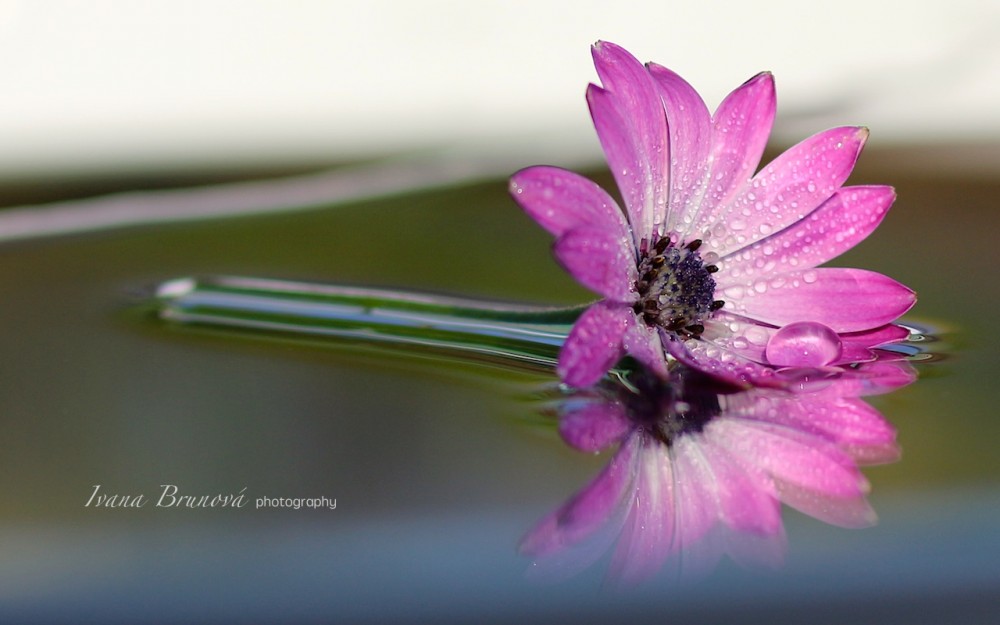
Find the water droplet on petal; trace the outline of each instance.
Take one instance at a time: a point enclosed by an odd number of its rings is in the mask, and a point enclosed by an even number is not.
[[[771,365],[785,367],[821,367],[836,361],[842,353],[842,343],[837,333],[827,326],[816,322],[795,322],[782,327],[771,337],[765,349],[765,355]]]

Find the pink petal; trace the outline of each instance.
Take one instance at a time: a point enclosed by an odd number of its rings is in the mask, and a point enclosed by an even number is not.
[[[719,503],[720,520],[729,527],[739,531],[765,535],[779,533],[782,527],[779,502],[772,483],[764,476],[741,465],[733,460],[727,451],[714,443],[712,433],[713,428],[710,422],[705,431],[700,448],[706,462],[715,475],[716,490]]]
[[[698,551],[698,544],[705,539],[719,521],[719,509],[716,478],[698,449],[700,435],[686,435],[678,438],[674,443],[672,450],[674,461],[674,477],[676,488],[677,525],[675,533],[676,550],[684,554]],[[712,564],[711,557],[705,559],[696,569],[702,569]],[[701,554],[708,554],[712,550],[701,550]],[[699,571],[688,571],[689,575]]]
[[[676,507],[670,455],[666,446],[648,439],[644,443],[638,454],[638,472],[633,504],[611,561],[608,576],[617,583],[633,584],[642,581],[658,571],[670,554],[673,544],[674,519]]]
[[[637,274],[633,248],[630,241],[615,233],[593,227],[580,227],[566,233],[555,242],[553,249],[556,258],[571,275],[584,286],[614,301],[621,302],[631,302],[636,300],[638,296],[635,290]]]
[[[889,360],[881,360],[881,352],[875,350],[877,360],[868,363],[864,363],[859,367],[850,370],[837,383],[821,391],[822,396],[851,398],[852,397],[869,396],[890,392],[914,382],[917,377],[912,365],[905,361]]]
[[[634,358],[658,375],[663,378],[669,377],[668,362],[658,332],[648,326],[637,317],[633,315],[629,322],[623,338],[623,345],[626,353]]]
[[[630,54],[619,46],[606,42],[598,42],[592,49],[595,66],[605,89],[591,85],[587,93],[594,124],[612,172],[624,198],[637,243],[644,237],[649,237],[657,225],[662,224],[666,211],[669,173],[667,127],[663,108],[654,83],[645,68]]]
[[[610,195],[592,181],[572,172],[558,168],[545,166],[536,166],[519,171],[512,176],[510,183],[510,193],[524,210],[544,228],[558,238],[570,230],[583,226],[591,226],[605,230],[630,240],[631,234],[623,213]]]
[[[677,504],[686,523],[678,534],[679,546],[688,546],[698,541],[718,520],[718,501],[717,492],[718,486],[715,475],[700,449],[702,436],[695,434],[688,434],[675,439],[672,449],[675,467],[674,478],[677,484],[679,498]]]
[[[714,276],[720,288],[749,280],[757,276],[798,269],[808,269],[829,261],[861,242],[881,223],[895,197],[894,189],[884,186],[844,187],[802,220],[741,250],[725,256],[718,264],[721,270]]]
[[[889,324],[884,326],[870,330],[858,332],[842,334],[841,338],[846,342],[855,343],[870,348],[876,347],[905,340],[909,337],[910,331],[901,325]]]
[[[632,427],[620,403],[601,402],[586,404],[561,415],[559,421],[559,433],[565,442],[576,449],[586,452],[595,452],[605,449],[623,438]]]
[[[704,322],[705,331],[701,336],[702,341],[707,342],[706,349],[714,346],[740,356],[744,359],[759,363],[766,363],[765,350],[776,329],[736,315],[731,315],[723,310],[715,313],[712,317]]]
[[[843,340],[843,335],[841,335],[842,343],[842,351],[840,357],[831,364],[835,366],[842,366],[859,363],[873,361],[876,357],[875,353],[870,349],[858,343]]]
[[[768,281],[756,280],[752,287],[732,286],[721,291],[728,311],[778,326],[797,321],[815,321],[828,326],[837,332],[851,332],[875,328],[893,321],[910,309],[915,302],[915,294],[908,288],[883,275],[866,270],[837,268],[821,268],[778,274]]]
[[[752,179],[751,184],[713,214],[705,224],[712,234],[708,241],[713,251],[724,257],[789,226],[802,219],[830,198],[843,184],[851,172],[868,134],[867,128],[843,127],[825,131],[807,139],[786,151],[765,167]]]
[[[894,442],[868,445],[849,443],[844,443],[841,446],[855,461],[859,466],[866,466],[893,463],[898,461],[901,456],[901,451],[898,445]]]
[[[670,179],[669,204],[665,231],[676,230],[675,224],[689,224],[700,203],[708,173],[712,134],[711,116],[703,100],[690,84],[671,70],[651,62],[647,68],[657,85],[666,114],[669,135],[670,159]]]
[[[847,446],[880,447],[894,443],[896,437],[895,428],[884,419],[880,413],[861,400],[849,398],[827,398],[824,393],[818,396],[782,393],[767,397],[759,396],[752,402],[732,410],[727,414],[745,419],[762,421],[784,426],[806,433],[820,436],[842,447]]]
[[[718,426],[712,431],[717,442],[743,461],[747,466],[756,467],[764,471],[777,481],[797,486],[803,489],[842,498],[859,496],[867,492],[868,484],[848,455],[833,444],[813,435],[778,425],[720,417],[719,421],[730,421],[724,428]]]
[[[784,387],[788,383],[778,377],[772,367],[756,362],[727,347],[718,345],[709,340],[690,339],[682,340],[676,337],[660,337],[667,351],[679,361],[691,367],[735,385],[739,386]]]
[[[711,155],[712,163],[708,185],[701,209],[681,235],[694,234],[683,239],[698,238],[709,223],[716,208],[725,204],[748,183],[759,163],[767,142],[773,123],[776,107],[773,77],[770,73],[762,73],[749,80],[731,93],[720,105],[712,119],[713,126]]]
[[[631,318],[634,314],[629,306],[601,301],[591,305],[577,320],[570,332],[560,352],[557,370],[561,378],[566,384],[576,387],[585,387],[596,383],[623,355],[622,337]]]
[[[572,496],[567,502],[544,518],[522,538],[518,548],[521,553],[538,558],[552,556],[586,540],[617,519],[623,521],[631,505],[631,498],[637,473],[636,462],[640,444],[637,437],[631,437],[623,445],[602,471],[592,482]],[[609,537],[617,537],[617,527],[613,527]]]
[[[779,481],[777,485],[781,499],[785,504],[821,521],[841,527],[852,528],[870,527],[877,522],[877,516],[862,494],[839,496],[808,489],[793,483]]]

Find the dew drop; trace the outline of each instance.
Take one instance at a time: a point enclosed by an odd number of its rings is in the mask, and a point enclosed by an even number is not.
[[[787,325],[778,330],[767,343],[765,354],[769,363],[774,366],[815,367],[825,366],[837,360],[842,352],[842,343],[837,333],[825,325],[815,322],[796,322]]]
[[[816,271],[808,271],[802,274],[802,278],[803,282],[810,284],[816,282],[818,277]]]
[[[740,299],[744,296],[745,292],[744,286],[737,285],[726,288],[724,291],[725,299],[736,300]]]

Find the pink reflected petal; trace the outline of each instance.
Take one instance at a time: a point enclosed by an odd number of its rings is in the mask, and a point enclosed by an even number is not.
[[[682,558],[697,555],[683,572],[686,576],[700,577],[708,569],[713,567],[721,554],[720,545],[703,544],[710,538],[713,528],[719,521],[718,485],[715,475],[698,448],[699,444],[693,436],[683,436],[676,440],[673,446],[674,476],[677,495],[676,549]]]
[[[776,107],[773,76],[766,72],[757,75],[732,92],[720,105],[712,119],[713,126],[711,155],[712,163],[707,187],[702,204],[697,214],[688,213],[681,230],[682,235],[692,234],[691,238],[698,238],[715,219],[716,208],[727,204],[735,194],[746,186],[756,170],[762,156],[772,128]]]
[[[771,535],[780,532],[782,527],[780,504],[772,483],[764,476],[739,464],[732,459],[727,451],[714,443],[712,434],[713,424],[709,423],[701,440],[700,448],[707,465],[711,466],[716,478],[720,517],[721,521],[732,529],[761,535]],[[719,424],[725,428],[725,421]]]
[[[881,448],[894,445],[896,436],[895,428],[884,419],[880,413],[860,399],[835,397],[833,392],[804,395],[793,393],[774,393],[769,396],[760,396],[753,401],[729,407],[728,415],[748,420],[767,422],[819,436],[843,448],[848,446]]]
[[[840,255],[864,240],[881,222],[895,198],[894,189],[884,186],[844,187],[805,218],[770,236],[725,257],[719,262],[720,270],[715,277],[720,288],[747,281],[760,275],[815,267]]]
[[[561,415],[559,422],[559,432],[564,441],[572,447],[585,452],[596,452],[604,449],[624,438],[632,426],[620,404],[603,401],[586,404]]]
[[[629,437],[601,473],[590,483],[571,497],[567,502],[541,520],[522,538],[518,548],[519,552],[533,558],[531,576],[552,581],[569,577],[587,568],[603,555],[618,538],[631,509],[637,471],[637,455],[641,449],[638,437]]]
[[[718,421],[728,421],[725,427],[718,427],[715,431],[717,442],[739,458],[748,466],[755,466],[766,472],[775,480],[800,487],[805,490],[818,492],[841,498],[848,498],[866,494],[869,485],[855,466],[850,456],[833,444],[815,436],[786,427],[760,422],[749,422],[722,417]]]
[[[670,454],[665,446],[651,440],[645,440],[638,454],[638,472],[633,504],[612,558],[608,576],[617,583],[633,584],[642,581],[658,571],[670,554],[672,548],[676,505]]]
[[[617,45],[599,41],[592,49],[595,66],[604,88],[600,89],[592,85],[587,95],[596,129],[613,175],[622,193],[638,243],[643,236],[649,236],[657,225],[662,224],[666,213],[669,171],[667,126],[663,107],[656,88],[646,69],[629,53]]]
[[[601,301],[592,305],[579,317],[570,332],[560,352],[557,372],[566,384],[576,387],[585,387],[596,383],[624,354],[622,339],[630,318],[635,316],[630,307]]]
[[[860,367],[850,370],[850,375],[842,377],[837,383],[817,393],[817,397],[830,398],[852,398],[882,394],[893,391],[910,384],[917,379],[916,371],[906,360],[881,360],[881,353],[876,349],[876,360],[868,363],[863,363]]]
[[[821,521],[837,526],[849,528],[860,528],[869,527],[877,523],[877,515],[862,494],[843,496],[839,496],[806,488],[800,485],[786,481],[779,481],[777,485],[782,500],[785,504]]]
[[[556,241],[553,247],[554,254],[560,263],[579,283],[611,300],[619,302],[631,302],[636,300],[638,296],[634,289],[637,274],[631,242],[615,233],[593,227],[580,227],[565,234]]]
[[[784,152],[760,171],[746,188],[712,216],[706,227],[712,231],[711,248],[723,257],[769,236],[803,219],[838,191],[851,172],[868,134],[866,128],[844,127],[829,130],[815,135]]]
[[[778,326],[802,320],[812,320],[828,326],[838,332],[851,332],[874,328],[892,322],[912,307],[915,302],[915,294],[910,289],[883,275],[866,270],[838,268],[819,268],[780,274],[769,281],[758,280],[751,287],[737,286],[722,290],[729,311]]]
[[[611,196],[594,182],[575,173],[555,167],[537,166],[521,170],[513,175],[510,182],[510,194],[536,222],[558,238],[570,230],[584,226],[595,227],[617,235],[627,240],[631,240],[631,233],[623,213]]]

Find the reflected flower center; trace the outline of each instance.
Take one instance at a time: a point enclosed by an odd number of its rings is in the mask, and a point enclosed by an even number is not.
[[[655,238],[651,246],[645,238],[640,245],[640,257],[636,287],[639,297],[634,307],[636,313],[651,327],[659,327],[686,338],[699,337],[704,330],[704,320],[710,313],[724,307],[723,300],[714,300],[716,283],[712,276],[719,269],[714,264],[706,264],[698,250],[702,242],[699,238],[683,245],[679,242],[675,244],[669,236]]]
[[[670,383],[653,374],[641,370],[628,377],[628,383],[635,391],[623,395],[626,412],[639,428],[655,439],[669,446],[682,435],[701,432],[710,420],[721,414],[720,392],[729,392],[723,388],[711,388],[711,384],[699,377],[678,376]]]

